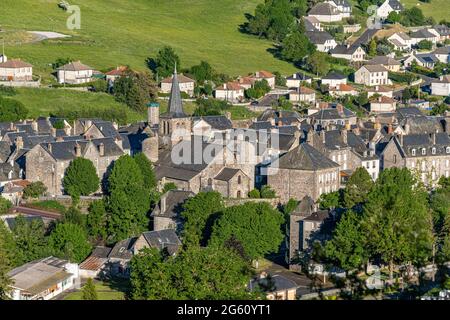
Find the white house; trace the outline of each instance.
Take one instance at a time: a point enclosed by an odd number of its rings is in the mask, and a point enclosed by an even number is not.
[[[4,58],[5,62],[0,63],[0,81],[32,81],[33,66],[30,64],[18,59],[8,60],[5,55]]]
[[[377,56],[372,59],[366,62],[365,64],[368,65],[381,65],[390,71],[395,72],[400,72],[401,64],[401,63],[393,58],[386,56]]]
[[[304,82],[310,84],[311,84],[312,80],[312,78],[302,73],[298,72],[299,73],[294,73],[293,75],[286,77],[286,86],[289,88],[298,88]]]
[[[396,110],[396,102],[394,99],[384,96],[380,96],[378,97],[374,97],[374,98],[370,100],[370,112],[382,113],[383,112],[392,112]]]
[[[323,85],[327,85],[331,88],[339,86],[337,85],[347,84],[347,78],[345,75],[335,72],[330,72],[328,75],[324,76],[321,80],[321,84]]]
[[[338,97],[344,96],[348,95],[355,96],[358,94],[358,91],[353,87],[347,84],[338,84],[338,85],[329,89],[329,93],[331,96]]]
[[[323,52],[328,52],[333,49],[337,46],[337,42],[335,40],[328,32],[324,31],[308,31],[307,30],[306,35],[313,44],[316,45],[318,51]]]
[[[267,71],[261,70],[262,71],[257,71],[253,76],[249,77],[255,81],[257,81],[266,80],[271,88],[271,89],[275,89],[275,75]]]
[[[359,84],[363,84],[367,86],[386,85],[392,83],[388,78],[388,70],[384,66],[380,65],[365,65],[358,69],[355,73],[355,83]]]
[[[386,19],[390,13],[396,11],[394,12],[400,13],[404,8],[402,4],[397,0],[387,0],[381,5],[380,5],[376,12],[378,17],[383,18],[381,19]]]
[[[192,79],[182,74],[178,74],[178,80],[181,93],[182,92],[184,92],[190,96],[194,96],[195,80]],[[170,93],[172,88],[172,83],[173,75],[171,76],[166,78],[161,81],[161,90],[159,90],[163,93]]]
[[[329,0],[324,2],[328,3],[337,8],[340,13],[341,13],[343,18],[350,17],[352,12],[352,7],[348,0]]]
[[[410,36],[412,40],[412,44],[415,45],[419,44],[422,41],[429,41],[435,44],[438,42],[439,38],[439,34],[431,32],[427,29],[421,29],[411,33]]]
[[[439,80],[434,80],[431,84],[431,91],[432,95],[443,96],[449,96],[450,94],[450,75],[444,75],[446,76],[441,76]]]
[[[70,84],[78,84],[87,83],[93,81],[94,68],[93,68],[83,64],[79,61],[74,61],[76,62],[71,62],[57,69],[57,74],[59,84],[65,83]]]
[[[301,102],[310,103],[314,103],[316,99],[316,94],[314,90],[307,87],[301,86],[303,87],[300,87],[296,90],[290,92],[289,95],[289,100],[292,102],[296,103]]]
[[[376,86],[367,88],[367,90],[368,98],[369,98],[375,95],[385,96],[391,98],[393,98],[393,89],[387,86],[379,85]]]
[[[445,63],[445,64],[450,63],[450,46],[444,46],[446,47],[441,47],[436,49],[433,53],[440,62]]]
[[[115,81],[123,75],[124,75],[126,70],[127,70],[127,67],[123,66],[122,66],[117,67],[117,68],[105,73],[106,79],[106,81],[114,83]]]
[[[414,61],[415,62],[420,66],[425,68],[432,69],[434,68],[435,64],[439,62],[439,59],[432,53],[426,53],[422,54],[414,53],[407,58],[403,62],[405,67],[411,67]]]
[[[396,32],[386,39],[394,46],[395,50],[404,51],[410,51],[413,44],[413,42],[410,36],[403,32]]]
[[[215,89],[215,98],[220,100],[224,100],[232,102],[238,102],[243,100],[244,98],[244,92],[245,90],[239,83],[235,82],[228,82],[223,84]]]
[[[10,296],[12,300],[50,300],[63,292],[74,287],[79,276],[79,269],[78,265],[73,263],[53,257],[48,257],[42,259],[33,261],[12,270],[8,274],[12,281]]]
[[[321,22],[316,18],[312,16],[306,16],[302,18],[304,19],[303,20],[306,32],[307,31],[323,31],[323,29],[321,25]]]
[[[339,45],[329,51],[332,57],[345,59],[354,62],[360,61],[364,61],[364,60],[366,53],[363,49],[361,45],[357,46],[343,45]]]
[[[343,13],[339,11],[337,7],[334,5],[329,4],[331,3],[318,3],[308,12],[308,16],[313,17],[314,17],[320,21],[320,22],[324,22],[328,23],[341,21],[343,18]]]

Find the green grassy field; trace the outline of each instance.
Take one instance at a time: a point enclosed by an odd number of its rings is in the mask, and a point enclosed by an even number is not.
[[[133,111],[123,104],[115,101],[114,97],[105,93],[99,93],[83,92],[65,89],[57,89],[41,88],[37,89],[33,88],[17,88],[17,95],[11,97],[20,101],[26,106],[29,111],[29,117],[48,116],[53,112],[61,108],[66,110],[95,109],[109,109],[114,107],[127,109],[127,120],[131,122],[144,119],[145,116]]]
[[[437,22],[443,19],[449,20],[450,16],[450,0],[433,0],[429,3],[424,3],[417,0],[401,0],[401,3],[405,5],[408,8],[412,8],[410,7],[416,6],[421,9],[426,17],[432,16]]]
[[[127,289],[125,288],[112,288],[108,283],[104,282],[96,282],[95,287],[97,291],[98,296],[98,300],[123,300],[125,299],[125,295],[123,291],[121,291]],[[82,293],[81,291],[77,291],[69,294],[63,299],[65,300],[82,300]]]
[[[155,56],[158,50],[165,45],[173,46],[181,58],[182,67],[188,67],[205,59],[219,71],[232,75],[245,74],[261,69],[287,73],[295,69],[292,65],[276,59],[266,50],[272,47],[272,43],[239,32],[238,26],[246,20],[243,14],[253,12],[254,8],[263,0],[225,0],[213,2],[206,0],[135,0],[131,1],[115,0],[74,0],[68,2],[81,8],[81,30],[67,30],[66,20],[70,15],[57,7],[58,0],[2,0],[0,15],[1,27],[9,33],[16,32],[17,37],[7,36],[6,54],[12,57],[19,57],[32,63],[35,67],[36,73],[48,78],[51,70],[49,64],[59,57],[68,57],[81,60],[85,63],[101,70],[123,64],[136,69],[146,69],[145,58]],[[35,31],[53,31],[71,35],[71,39],[56,39],[35,43],[25,43],[29,40],[22,30]]]

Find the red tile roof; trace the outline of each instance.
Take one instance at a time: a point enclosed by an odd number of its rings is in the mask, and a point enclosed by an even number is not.
[[[236,91],[240,90],[244,90],[244,88],[237,82],[228,82],[225,84],[223,84],[215,89],[218,90],[234,90]],[[225,87],[226,84],[226,88]]]
[[[380,96],[382,97],[375,97],[370,100],[370,103],[375,103],[390,104],[395,103],[395,100],[391,98],[384,96]]]
[[[106,75],[115,76],[119,76],[123,74],[127,69],[127,67],[121,66],[119,67],[117,67],[117,68],[110,71],[106,73]]]
[[[355,90],[356,89],[351,86],[347,84],[338,84],[336,88],[331,89],[330,91],[342,91],[346,92],[355,91]]]
[[[9,61],[0,64],[0,68],[11,68],[15,69],[18,68],[22,68],[33,67],[32,65],[23,61],[19,59],[13,59],[11,60],[7,60]]]
[[[305,86],[299,88],[300,95],[301,94],[314,94],[315,92],[314,90],[307,87],[303,87]]]
[[[275,76],[271,73],[267,71],[263,70],[259,71],[255,74],[256,77],[265,78],[271,78]]]

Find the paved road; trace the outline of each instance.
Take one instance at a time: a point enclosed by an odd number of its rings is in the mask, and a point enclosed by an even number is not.
[[[53,212],[47,211],[31,208],[21,206],[17,206],[12,208],[14,212],[19,213],[36,216],[40,216],[44,218],[53,219],[57,220],[58,219],[62,219],[61,214]]]

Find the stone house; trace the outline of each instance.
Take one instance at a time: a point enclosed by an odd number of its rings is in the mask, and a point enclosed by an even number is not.
[[[181,246],[182,243],[173,229],[164,229],[166,230],[152,231],[148,231],[141,234],[136,240],[133,245],[132,251],[134,255],[138,254],[142,250],[146,248],[154,248],[160,250],[166,250],[169,255],[175,255]]]
[[[194,96],[195,80],[192,79],[182,74],[178,74],[178,79],[179,87],[181,92],[184,92],[190,96]],[[161,92],[164,93],[170,93],[172,89],[172,85],[173,75],[171,76],[166,78],[161,81]]]
[[[125,75],[126,72],[128,68],[125,66],[119,66],[117,68],[105,73],[106,79],[107,82],[112,83],[113,83],[122,76]]]
[[[339,190],[340,185],[339,176],[339,164],[332,161],[313,147],[307,143],[302,143],[299,146],[283,155],[278,159],[271,163],[268,169],[268,183],[279,196],[282,203],[287,202],[290,198],[297,199],[301,199],[306,195],[310,196],[313,200],[318,200],[321,194]]]
[[[8,60],[0,64],[0,81],[33,81],[32,74],[33,70],[33,66],[30,64],[18,59],[14,59],[12,60]]]
[[[328,104],[323,109],[321,105],[319,105],[319,109],[314,110],[308,117],[311,125],[318,125],[323,128],[327,127],[329,125],[344,125],[348,124],[352,125],[356,124],[357,120],[356,114],[352,111],[346,108],[341,104]]]
[[[300,252],[306,252],[311,250],[314,241],[320,241],[321,239],[320,229],[324,221],[330,218],[329,210],[318,210],[317,206],[309,196],[305,196],[290,216],[290,220],[286,242],[287,249],[286,254],[286,261],[289,265],[290,269],[295,269],[298,265],[297,259]]]
[[[441,176],[450,177],[450,139],[447,132],[440,132],[438,133],[422,133],[392,136],[382,153],[382,165],[383,169],[394,167],[405,168],[410,169],[424,184],[433,186],[437,183]]]
[[[101,138],[103,139],[61,141],[46,143],[41,143],[35,146],[25,154],[26,179],[32,182],[39,181],[43,182],[47,188],[49,193],[53,195],[62,195],[64,192],[62,182],[66,171],[71,161],[78,157],[82,157],[91,161],[96,169],[98,175],[102,180],[105,174],[112,163],[125,153],[118,144],[111,138]]]
[[[71,62],[65,65],[58,68],[57,73],[58,83],[63,84],[63,83],[70,84],[78,84],[87,83],[93,81],[94,69],[91,67],[83,64],[79,61],[74,61],[76,62]]]
[[[365,65],[358,69],[355,73],[355,83],[359,84],[363,84],[367,86],[386,85],[392,83],[388,78],[388,69],[381,65]]]
[[[174,229],[179,232],[182,226],[182,220],[180,215],[183,209],[183,205],[189,198],[194,196],[195,194],[189,191],[175,190],[171,190],[162,195],[160,200],[153,210],[151,214],[153,221],[153,230],[158,231],[168,229]]]
[[[241,169],[237,169],[229,168],[225,167],[212,179],[207,182],[212,184],[211,185],[212,190],[219,192],[224,198],[246,198],[248,194],[253,188],[254,183],[251,178],[246,175]]]

